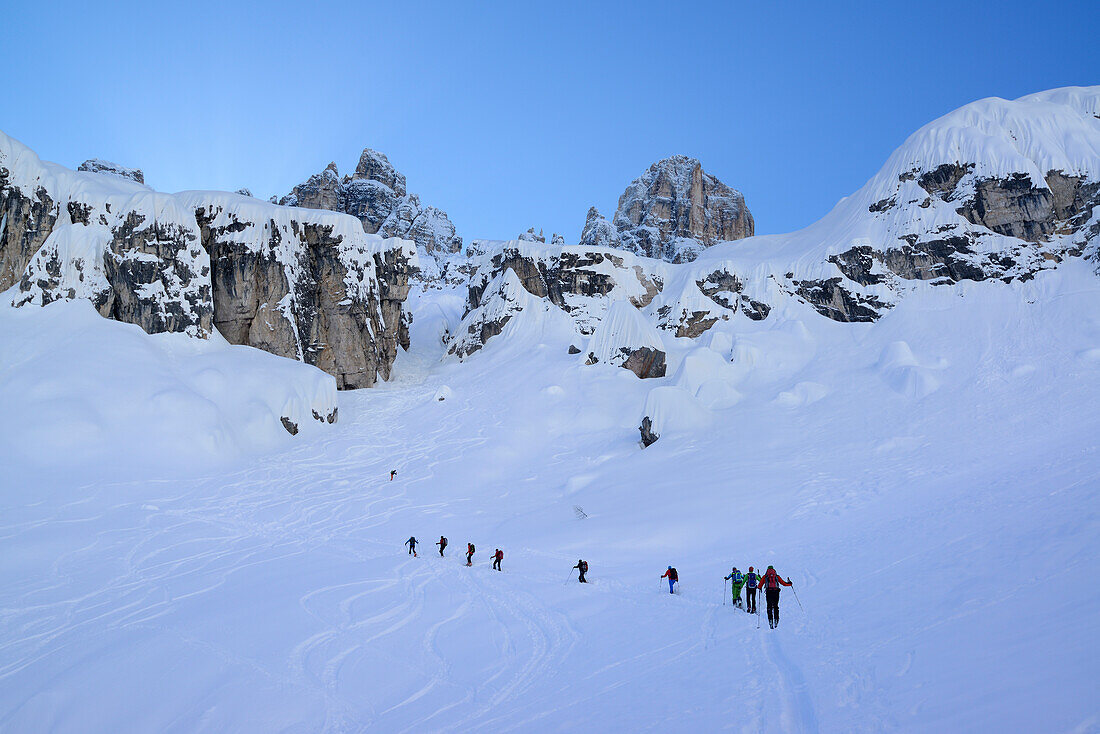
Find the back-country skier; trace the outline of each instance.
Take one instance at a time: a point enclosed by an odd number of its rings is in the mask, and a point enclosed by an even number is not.
[[[756,614],[757,610],[756,605],[756,595],[759,576],[754,572],[754,568],[750,565],[748,573],[744,575],[744,580],[746,595],[746,611],[750,614]]]
[[[765,589],[769,626],[773,629],[777,627],[779,622],[779,599],[781,586],[793,586],[789,579],[784,581],[775,570],[773,566],[769,565],[765,573],[760,579],[759,588]]]
[[[572,568],[579,570],[579,583],[587,583],[585,576],[588,570],[588,563],[583,560],[578,560],[578,564]]]
[[[409,553],[417,557],[416,548],[417,541],[415,536],[411,536],[405,543],[409,548]]]
[[[467,553],[466,555],[467,561],[466,566],[472,566],[472,557],[475,552],[475,547],[473,543],[468,543]]]
[[[397,469],[393,469],[390,473],[390,481],[393,481],[397,473]]]
[[[500,565],[504,555],[503,551],[498,548],[495,552],[493,556],[493,564],[492,566],[495,570],[502,571],[502,569]]]
[[[668,578],[670,594],[674,594],[674,584],[678,582],[678,575],[675,568],[668,566],[667,570],[660,578]]]
[[[439,555],[444,558],[444,551],[447,546],[448,542],[447,538],[441,535],[440,541],[435,544],[439,546]]]
[[[742,588],[745,582],[744,577],[735,565],[730,574],[725,579],[731,581],[732,603],[738,607],[742,607],[742,603],[740,597]]]

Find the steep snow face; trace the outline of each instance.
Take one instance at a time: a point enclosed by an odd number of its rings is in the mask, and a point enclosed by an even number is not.
[[[340,388],[366,387],[387,376],[399,346],[407,346],[407,321],[400,307],[408,292],[408,276],[417,266],[412,242],[366,235],[358,221],[342,214],[276,206],[243,195],[214,192],[160,194],[120,176],[71,171],[43,161],[19,143],[0,134],[0,271],[3,287],[20,284],[11,302],[22,306],[78,298],[89,299],[102,315],[141,326],[148,333],[175,332],[206,338],[217,328],[231,343],[245,344],[321,367],[335,377]]]
[[[673,262],[686,262],[695,259],[702,250],[720,241],[736,240],[752,235],[754,231],[752,216],[745,204],[743,195],[705,172],[697,159],[676,155],[653,164],[642,176],[632,182],[620,197],[614,220],[623,247],[645,256],[663,259]]]
[[[458,253],[462,247],[462,241],[445,212],[433,206],[422,206],[418,196],[408,193],[405,176],[398,172],[383,153],[367,148],[362,153],[354,174],[340,179],[335,162],[331,163],[322,173],[312,176],[279,201],[283,205],[345,212],[359,219],[366,233],[413,240],[422,254],[430,256]]]

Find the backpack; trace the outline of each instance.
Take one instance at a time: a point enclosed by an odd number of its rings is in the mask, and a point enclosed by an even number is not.
[[[582,560],[580,563],[580,570],[582,574],[588,572],[588,564],[587,562]]]
[[[731,575],[731,579],[732,583],[736,584],[743,583],[745,577],[739,572],[733,572]]]
[[[497,550],[496,554],[496,558],[500,560],[502,560],[504,556],[504,554],[502,550]]]
[[[757,586],[759,576],[754,572],[750,572],[744,575],[744,580],[747,586],[754,588]]]
[[[780,585],[778,573],[772,569],[765,573],[764,577],[765,590],[778,589]]]
[[[440,540],[441,545],[445,546],[449,543],[448,542],[447,538],[441,536],[441,542]]]
[[[469,554],[473,554],[475,552],[475,548],[474,544],[470,543],[468,543],[468,552]]]
[[[669,576],[670,580],[674,581],[678,581],[678,576],[677,572],[675,568],[672,568],[669,572]]]

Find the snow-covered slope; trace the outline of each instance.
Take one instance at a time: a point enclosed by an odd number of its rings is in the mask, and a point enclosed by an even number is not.
[[[188,479],[129,480],[109,462],[78,455],[79,478],[51,467],[53,414],[9,409],[43,460],[7,456],[0,491],[0,728],[15,731],[215,730],[220,731],[716,731],[732,726],[757,732],[1088,730],[1097,717],[1095,660],[1100,653],[1100,599],[1091,580],[1100,570],[1096,436],[1100,426],[1100,286],[1089,265],[1074,259],[1025,283],[969,282],[906,299],[875,324],[852,325],[780,308],[763,321],[738,320],[732,338],[704,345],[723,365],[677,354],[663,389],[691,393],[717,377],[737,387],[741,399],[705,418],[661,397],[662,439],[642,452],[635,431],[652,384],[616,367],[586,366],[565,351],[569,335],[550,333],[520,349],[494,338],[472,359],[440,361],[439,319],[455,323],[462,306],[434,291],[416,295],[411,350],[397,360],[394,380],[373,390],[339,393],[341,421],[284,451]],[[774,631],[724,602],[722,577],[734,566],[773,564],[796,585],[781,595],[781,626]],[[451,550],[441,559],[430,545],[443,533],[455,550],[476,543],[473,569]],[[680,594],[671,597],[658,577],[669,564],[680,570]],[[590,562],[589,585],[568,575],[579,557]],[[415,559],[400,546],[413,533],[425,544]],[[504,549],[504,573],[489,569],[488,552]],[[30,370],[9,362],[4,380],[25,379]]]
[[[0,307],[0,404],[5,405],[0,427],[0,465],[26,468],[28,481],[38,472],[55,472],[81,483],[90,467],[100,466],[116,477],[176,476],[218,469],[247,457],[285,448],[292,434],[309,435],[314,429],[337,421],[336,380],[315,368],[243,346],[232,346],[216,335],[209,339],[194,339],[182,334],[148,335],[135,326],[101,318],[86,301],[79,299],[39,309]],[[10,475],[0,484],[7,498],[33,488]]]
[[[602,246],[478,241],[468,260],[440,259],[437,282],[411,289],[409,347],[375,390],[335,393],[332,379],[306,365],[175,333],[155,336],[100,318],[83,302],[0,310],[0,397],[7,406],[0,445],[0,731],[1092,731],[1100,719],[1100,280],[1094,258],[1097,230],[1096,88],[977,102],[918,131],[867,185],[806,231],[713,246],[681,266]],[[781,623],[776,631],[726,603],[730,567],[772,565],[795,583],[781,594]],[[93,261],[107,232],[79,240],[57,229],[41,257],[66,261],[53,276],[75,288],[77,262]],[[644,379],[615,364],[624,347],[661,352],[665,376]],[[236,239],[232,199],[209,225],[232,255]],[[304,416],[299,441],[270,431],[285,404]],[[341,420],[324,431],[307,430],[334,398]],[[590,563],[589,582],[578,585],[569,570],[580,558]],[[668,564],[679,570],[677,596],[658,578]],[[418,558],[400,546],[411,534],[424,543]],[[505,550],[504,572],[487,563],[493,548]],[[477,547],[472,568],[456,552],[472,541]],[[445,534],[451,541],[447,558],[430,545]],[[95,268],[81,268],[95,292]]]

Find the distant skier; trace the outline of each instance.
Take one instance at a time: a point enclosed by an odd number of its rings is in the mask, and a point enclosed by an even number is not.
[[[397,469],[393,469],[390,473],[390,481],[393,481],[397,473]]]
[[[794,586],[789,580],[784,581],[770,564],[764,575],[760,578],[759,587],[765,589],[769,626],[773,629],[777,627],[779,622],[779,599],[781,586]]]
[[[417,541],[415,537],[411,536],[405,543],[409,548],[409,553],[417,557],[416,549]]]
[[[668,565],[667,571],[660,578],[667,578],[669,583],[670,594],[674,594],[674,584],[678,582],[678,575],[676,569]]]
[[[579,583],[587,583],[585,576],[588,570],[588,563],[583,560],[578,560],[578,564],[572,568],[579,570]]]
[[[447,537],[441,536],[440,540],[435,544],[439,546],[439,555],[444,558],[444,551],[447,546],[448,542]]]
[[[475,552],[475,547],[473,543],[468,543],[468,547],[466,556],[467,560],[466,566],[472,566],[472,557]]]
[[[734,566],[730,574],[724,579],[731,581],[732,603],[736,606],[743,608],[740,596],[742,588],[745,582],[744,575]]]
[[[503,551],[498,548],[495,552],[493,556],[493,562],[492,566],[495,570],[502,571],[501,565],[504,555]]]
[[[750,565],[748,573],[744,574],[744,580],[746,595],[746,611],[750,614],[756,614],[757,610],[756,605],[756,595],[759,576],[754,572],[754,568]]]

